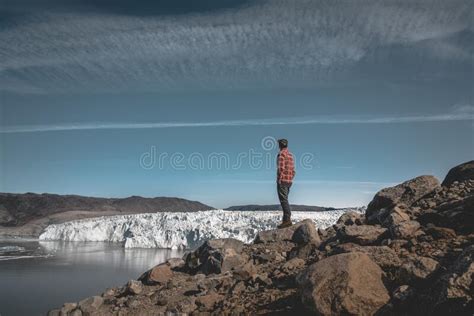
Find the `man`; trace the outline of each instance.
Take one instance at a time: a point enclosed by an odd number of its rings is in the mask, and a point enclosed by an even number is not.
[[[294,162],[293,155],[289,152],[288,147],[288,141],[285,139],[278,140],[280,151],[278,155],[277,162],[277,189],[278,195],[283,211],[283,218],[282,223],[277,227],[280,228],[288,227],[292,225],[291,218],[291,211],[290,206],[288,200],[289,191],[292,184],[293,179],[295,175]]]

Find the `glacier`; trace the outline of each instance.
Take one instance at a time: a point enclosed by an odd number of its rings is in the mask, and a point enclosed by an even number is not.
[[[210,210],[195,212],[165,212],[128,215],[107,216],[66,222],[65,223],[49,225],[39,237],[40,240],[85,241],[120,242],[127,248],[157,248],[180,249],[191,249],[196,247],[206,240],[220,238],[235,238],[247,243],[251,242],[259,231],[274,229],[281,220],[282,211],[238,211]],[[335,223],[342,214],[350,210],[362,212],[360,208],[312,212],[292,212],[292,219],[294,223],[307,218],[313,220],[317,228],[325,228]]]

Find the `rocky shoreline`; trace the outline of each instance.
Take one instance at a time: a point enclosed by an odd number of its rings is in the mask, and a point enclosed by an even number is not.
[[[343,215],[336,224],[326,229],[316,229],[312,221],[305,220],[287,228],[260,232],[253,243],[246,244],[234,239],[208,240],[196,250],[180,258],[171,259],[146,272],[137,280],[132,280],[122,287],[108,289],[101,295],[88,298],[77,303],[66,303],[61,308],[49,311],[49,315],[208,315],[303,314],[338,315],[344,314],[363,315],[472,315],[474,284],[474,160],[451,169],[442,184],[433,176],[421,176],[377,193],[364,214],[349,212]]]

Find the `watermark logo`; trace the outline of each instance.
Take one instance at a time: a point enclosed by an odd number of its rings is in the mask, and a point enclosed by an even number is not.
[[[278,142],[273,136],[264,136],[261,141],[258,149],[252,148],[235,154],[231,154],[224,152],[213,152],[206,154],[199,152],[194,152],[187,154],[180,152],[160,152],[155,145],[150,146],[150,149],[144,152],[140,155],[139,162],[140,167],[145,170],[159,169],[160,170],[170,168],[174,170],[238,170],[243,168],[247,168],[251,170],[271,170],[276,168],[276,162],[278,151]],[[312,170],[316,166],[317,162],[314,153],[305,152],[297,156],[293,154],[296,169]]]
[[[263,137],[261,141],[261,148],[266,151],[272,151],[276,149],[277,147],[277,141],[274,137],[270,136],[265,136],[267,137]]]
[[[140,164],[141,168],[146,169],[144,170],[149,170],[153,169],[156,165],[156,146],[152,145],[149,152],[144,152],[140,157]]]

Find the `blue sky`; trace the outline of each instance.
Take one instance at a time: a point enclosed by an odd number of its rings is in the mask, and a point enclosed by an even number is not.
[[[0,3],[0,191],[66,193],[97,196],[177,196],[201,201],[216,207],[256,203],[276,203],[274,160],[276,149],[262,147],[262,139],[286,137],[297,159],[297,178],[290,197],[293,203],[343,207],[367,204],[377,190],[421,174],[433,174],[442,179],[451,166],[474,158],[473,128],[474,106],[472,91],[474,39],[472,19],[473,3],[468,1],[382,1],[205,1],[200,6],[184,0],[175,2],[74,0],[69,2],[52,0],[32,1],[19,0]],[[206,165],[213,154],[225,155],[231,165],[248,152],[259,154],[270,162],[253,166],[246,158],[238,167]],[[163,164],[143,165],[143,157],[150,157],[153,150],[158,155],[166,155]],[[189,162],[192,155],[204,158],[204,168],[194,168]],[[184,157],[178,167],[169,160],[172,155]],[[302,157],[310,158],[303,166]]]

